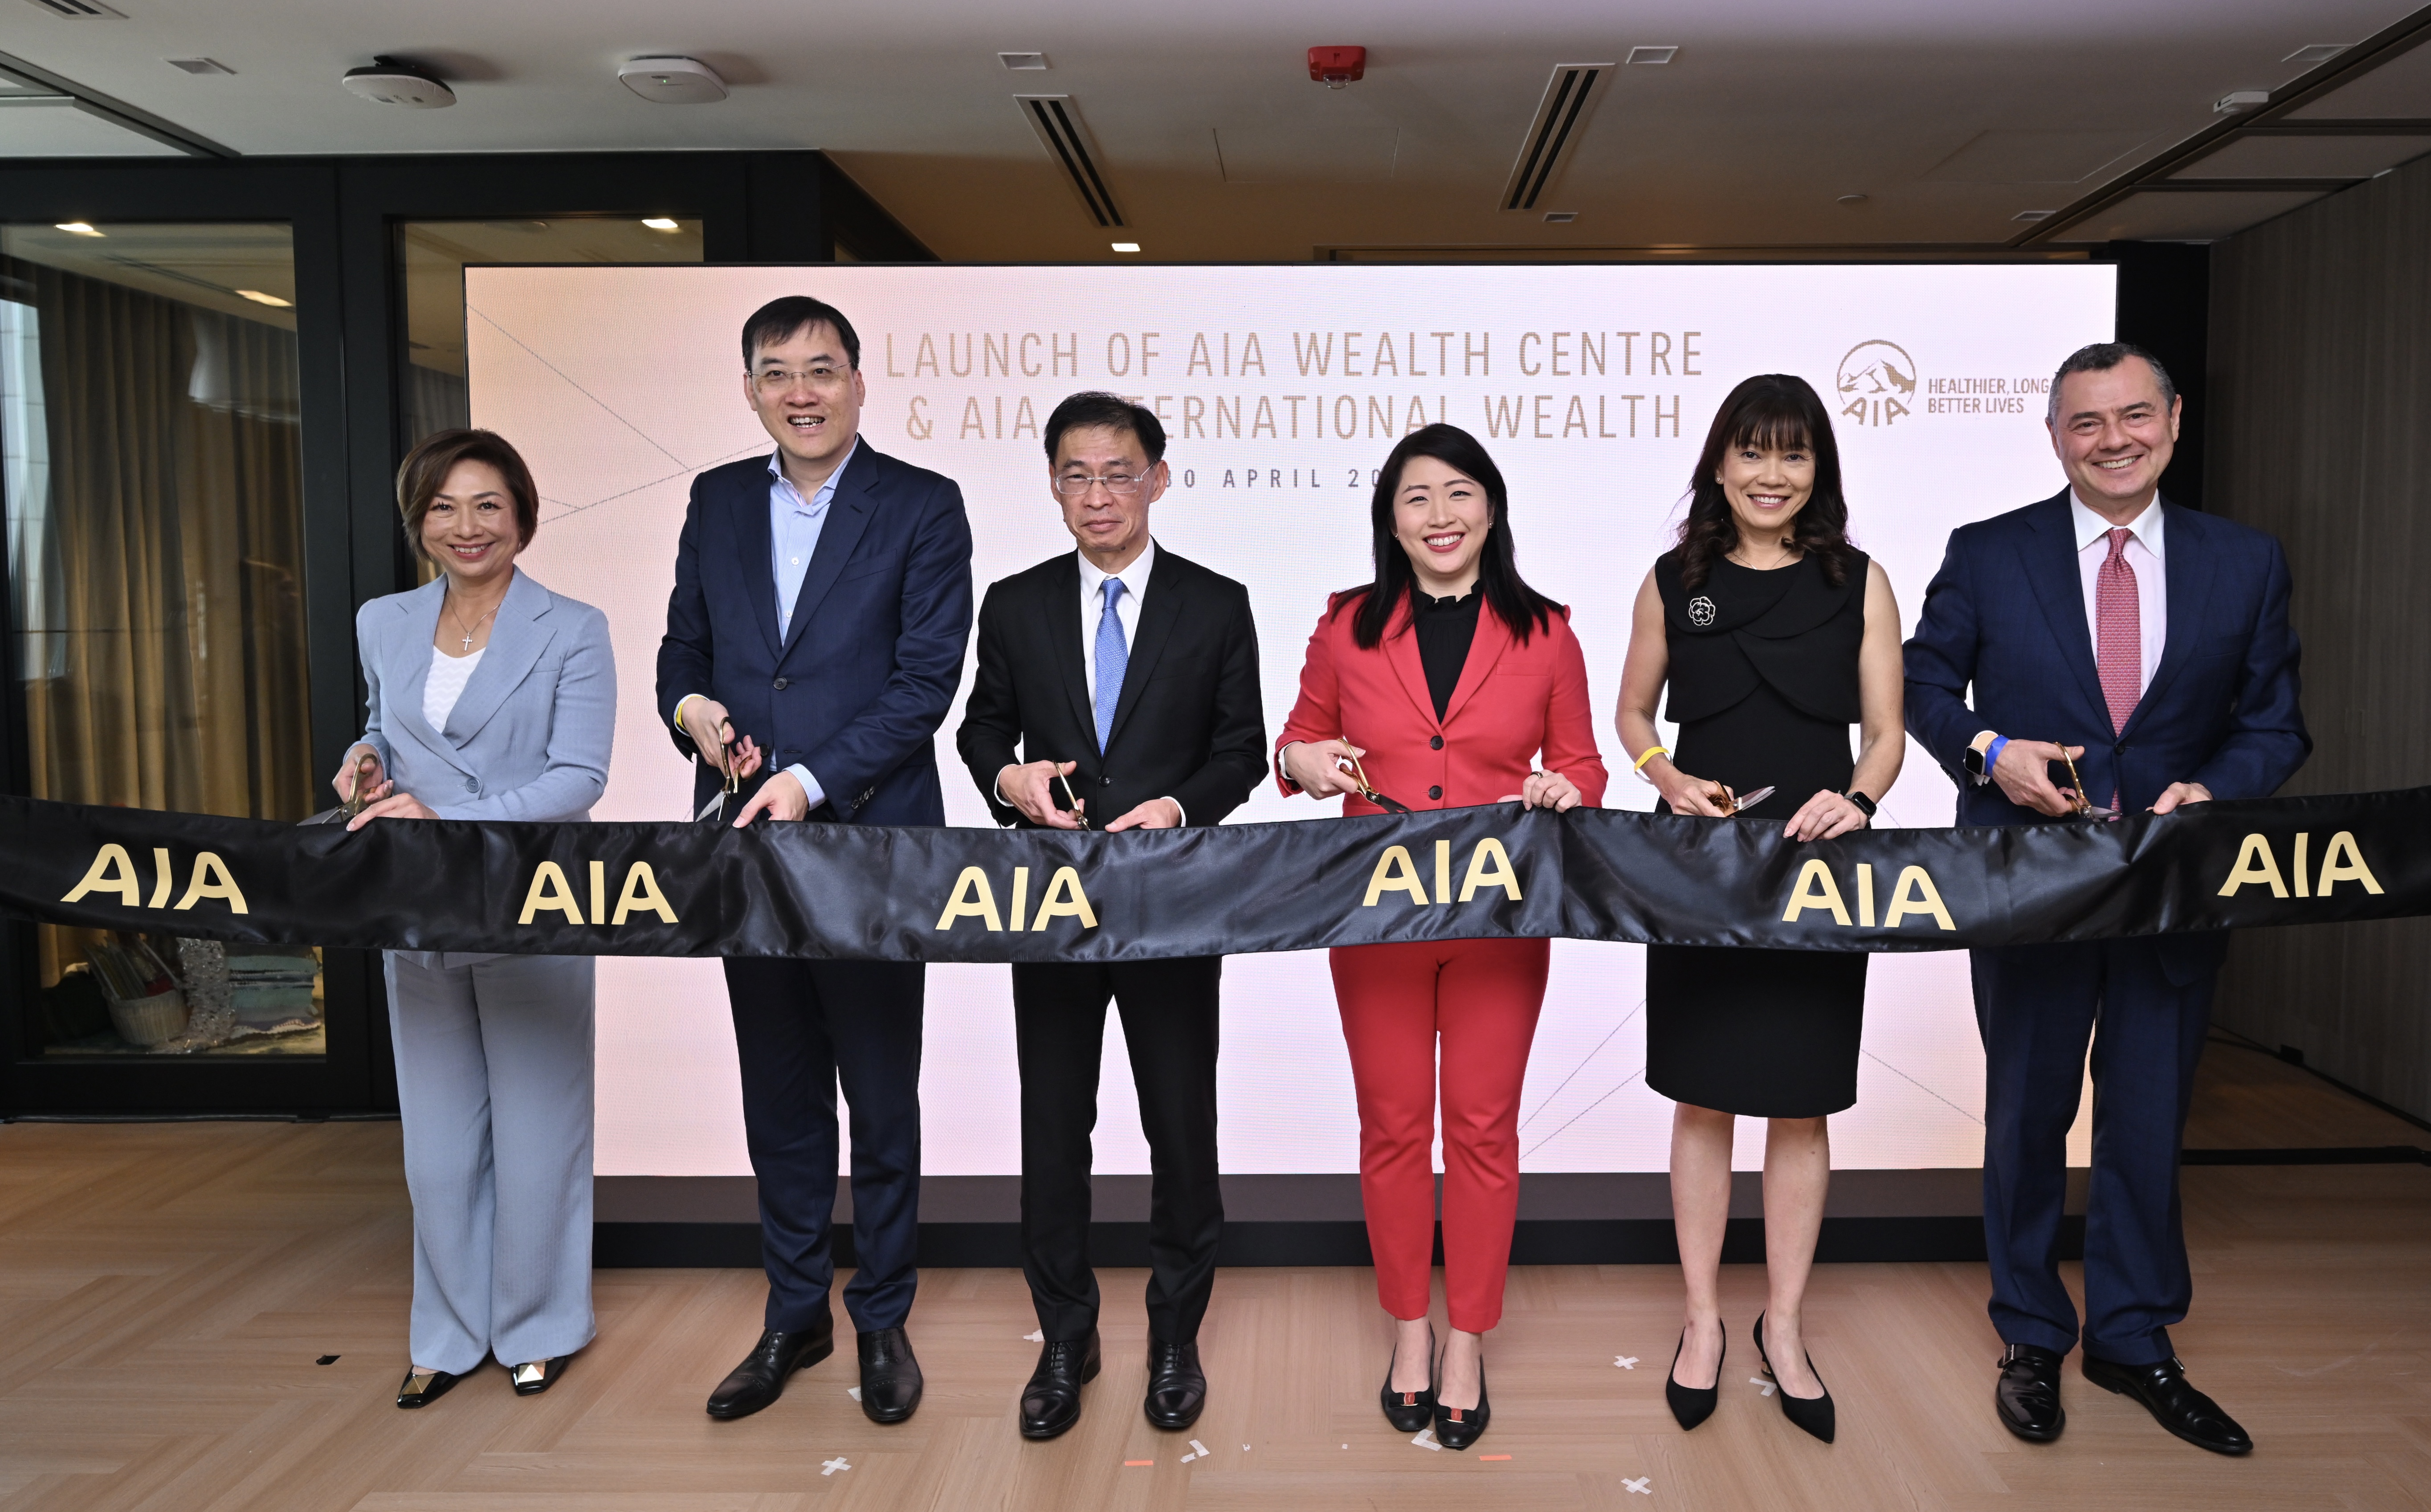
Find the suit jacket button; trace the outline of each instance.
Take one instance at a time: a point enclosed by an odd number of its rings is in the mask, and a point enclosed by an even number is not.
[[[1431,737],[1430,744],[1430,749],[1442,750],[1445,743],[1440,734]]]
[[[1112,785],[1112,781],[1111,777],[1100,776],[1099,782],[1101,787],[1108,787]]]
[[[1438,800],[1442,798],[1443,790],[1440,785],[1431,785],[1427,795],[1429,798]]]
[[[469,793],[478,792],[478,785],[477,780],[467,777],[464,782],[465,790]]]
[[[775,691],[782,691],[786,689],[789,680],[780,676],[774,680],[772,686]]]

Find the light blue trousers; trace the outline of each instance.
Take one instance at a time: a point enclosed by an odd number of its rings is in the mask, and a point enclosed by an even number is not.
[[[386,952],[385,961],[403,1129],[404,1161],[414,1218],[414,1282],[410,1334],[412,1365],[465,1375],[493,1354],[507,1367],[573,1353],[595,1337],[592,1274],[595,1016],[594,963],[589,957],[500,956],[450,966],[444,956]]]

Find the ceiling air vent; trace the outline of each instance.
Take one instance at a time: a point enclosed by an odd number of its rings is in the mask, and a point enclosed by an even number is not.
[[[1101,227],[1120,227],[1126,224],[1103,179],[1075,102],[1067,95],[1015,95],[1016,102],[1050,155],[1058,162],[1087,210]]]
[[[1504,210],[1532,210],[1570,160],[1614,64],[1609,61],[1556,64],[1520,151],[1501,203]]]
[[[126,19],[124,13],[95,0],[28,0],[29,4],[64,19]]]

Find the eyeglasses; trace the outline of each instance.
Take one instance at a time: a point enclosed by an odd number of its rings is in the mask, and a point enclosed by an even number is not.
[[[1054,479],[1053,487],[1059,495],[1071,498],[1084,497],[1094,486],[1102,484],[1110,495],[1120,499],[1136,496],[1148,480],[1147,477],[1119,473],[1098,477],[1076,474],[1063,475]]]
[[[847,376],[847,371],[829,367],[817,367],[802,370],[773,368],[760,370],[750,376],[760,393],[770,395],[780,394],[799,384],[817,389],[831,389],[841,386]]]

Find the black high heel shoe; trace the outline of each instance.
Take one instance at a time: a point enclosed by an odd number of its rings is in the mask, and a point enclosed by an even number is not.
[[[1680,1356],[1685,1351],[1686,1330],[1685,1326],[1671,1367],[1671,1374],[1667,1374],[1666,1396],[1670,1411],[1684,1431],[1695,1429],[1711,1416],[1718,1406],[1719,1372],[1727,1354],[1727,1328],[1722,1329],[1722,1350],[1717,1360],[1715,1386],[1703,1388],[1692,1388],[1676,1382],[1676,1370]]]
[[[1776,1390],[1784,1414],[1793,1424],[1827,1444],[1833,1442],[1836,1430],[1836,1410],[1827,1387],[1821,1397],[1815,1399],[1796,1398],[1781,1387],[1766,1355],[1762,1336],[1763,1316],[1761,1312],[1755,1325],[1754,1336],[1765,1375],[1776,1381]],[[1820,1387],[1823,1384],[1808,1353],[1805,1364]]]
[[[1479,1364],[1479,1392],[1477,1404],[1472,1408],[1447,1407],[1438,1402],[1434,1408],[1433,1424],[1435,1439],[1445,1448],[1457,1451],[1468,1449],[1484,1436],[1490,1420],[1490,1407],[1482,1358]]]
[[[1429,1384],[1422,1392],[1396,1392],[1392,1386],[1392,1360],[1388,1359],[1387,1376],[1379,1395],[1383,1413],[1389,1423],[1399,1432],[1415,1434],[1427,1428],[1435,1420],[1437,1383],[1435,1372],[1434,1336],[1430,1324],[1427,1359],[1430,1367]]]
[[[411,1409],[423,1407],[447,1392],[461,1378],[452,1373],[435,1370],[426,1371],[416,1368],[410,1370],[398,1392],[395,1404],[400,1408]]]

